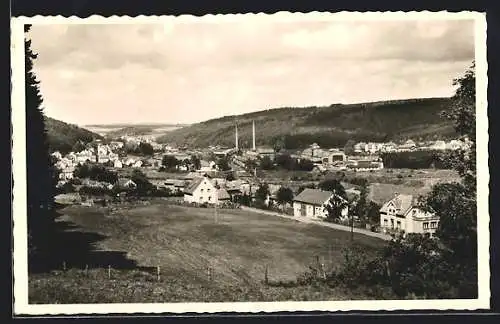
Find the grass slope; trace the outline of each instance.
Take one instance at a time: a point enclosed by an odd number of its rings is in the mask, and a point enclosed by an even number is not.
[[[103,139],[103,137],[86,129],[70,124],[48,117],[45,118],[45,125],[47,132],[50,151],[54,151],[69,152],[74,145],[79,141],[87,143],[95,139]]]
[[[63,257],[69,266],[82,269],[89,263],[92,269],[85,275],[81,269],[67,273],[37,274],[30,277],[30,303],[109,302],[237,301],[306,300],[335,300],[367,297],[361,294],[340,289],[324,287],[272,287],[263,284],[264,270],[267,264],[270,282],[294,279],[314,263],[316,255],[324,261],[327,268],[338,266],[342,260],[342,248],[350,243],[350,233],[310,224],[237,210],[220,210],[216,223],[213,209],[201,209],[170,205],[161,199],[149,205],[120,206],[116,211],[106,208],[73,206],[63,210],[64,216],[59,220],[73,225],[72,231],[79,231],[99,235],[100,240],[92,244],[98,253],[125,254],[128,261],[118,261],[108,256],[99,264],[95,257],[77,252],[70,247],[79,245],[66,236],[64,247],[68,249]],[[355,242],[369,251],[381,246],[384,241],[355,233]],[[112,279],[107,278],[107,263],[113,267]],[[155,274],[157,265],[161,267],[161,280],[158,282]],[[136,265],[132,270],[119,269],[131,262]],[[208,280],[207,267],[213,268],[212,281]]]
[[[228,116],[199,123],[173,131],[157,140],[163,142],[192,145],[203,147],[211,144],[234,145],[234,126],[237,121],[241,147],[250,147],[252,139],[252,120],[256,121],[257,136],[256,140],[258,145],[270,145],[278,138],[284,138],[287,148],[295,148],[315,142],[324,146],[343,146],[348,139],[353,139],[359,141],[375,141],[394,140],[408,138],[441,138],[455,135],[452,125],[440,117],[439,113],[450,106],[450,98],[431,98],[427,99],[414,99],[343,105],[339,104],[325,107],[287,108],[272,109],[238,116]]]

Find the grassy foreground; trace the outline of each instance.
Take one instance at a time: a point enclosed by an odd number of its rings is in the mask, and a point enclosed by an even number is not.
[[[58,220],[58,224],[64,224],[64,250],[60,257],[65,263],[58,270],[30,275],[29,281],[29,303],[99,303],[245,301],[322,300],[339,300],[371,298],[363,293],[324,286],[310,286],[288,287],[268,285],[263,283],[267,266],[269,283],[294,280],[319,258],[327,270],[340,265],[342,261],[342,248],[350,244],[350,233],[310,224],[237,210],[218,210],[217,218],[214,209],[201,209],[170,205],[166,202],[158,199],[144,204],[97,207],[70,206],[62,210],[63,215]],[[380,240],[355,233],[354,241],[370,252],[384,243]]]

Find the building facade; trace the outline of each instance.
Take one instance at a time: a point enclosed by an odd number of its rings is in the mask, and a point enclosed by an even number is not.
[[[324,219],[328,216],[328,212],[326,210],[326,206],[333,195],[332,192],[315,189],[306,188],[298,195],[294,198],[293,202],[294,216],[298,216],[303,217]],[[342,217],[347,217],[348,213],[348,208],[346,207],[342,212]]]
[[[412,195],[407,195],[397,194],[394,198],[384,204],[380,210],[380,225],[383,231],[387,232],[420,233],[421,234],[428,233],[432,236],[435,232],[439,223],[439,217],[434,214],[424,211],[417,207],[417,203]]]

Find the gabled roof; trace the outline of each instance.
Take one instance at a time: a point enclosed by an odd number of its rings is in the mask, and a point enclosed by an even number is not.
[[[189,194],[193,194],[194,192],[203,181],[206,180],[213,185],[209,178],[207,177],[199,177],[192,180],[186,187],[184,190],[185,193]]]
[[[396,213],[399,215],[405,215],[407,211],[413,207],[415,202],[412,195],[400,194],[398,194],[398,195],[389,201],[384,204],[380,210],[382,212],[387,212],[388,210],[389,205],[394,205],[395,210],[396,208]]]
[[[218,188],[217,193],[218,200],[227,200],[231,198],[228,192],[224,189],[219,189]]]
[[[306,203],[308,204],[320,206],[324,204],[333,194],[332,192],[315,189],[306,188],[298,195],[294,198],[294,201]]]

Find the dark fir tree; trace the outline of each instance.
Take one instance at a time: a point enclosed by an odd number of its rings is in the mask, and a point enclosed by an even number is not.
[[[33,71],[33,61],[38,57],[31,49],[31,40],[25,39],[25,72],[26,128],[27,174],[27,216],[30,271],[34,265],[44,261],[50,248],[49,244],[51,235],[53,220],[53,200],[55,189],[55,174],[49,151],[42,104],[43,100],[39,90],[39,83]],[[25,34],[29,32],[30,26],[25,25]]]

